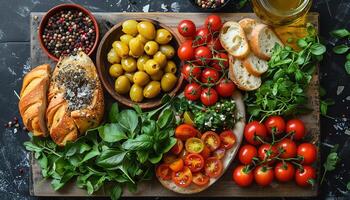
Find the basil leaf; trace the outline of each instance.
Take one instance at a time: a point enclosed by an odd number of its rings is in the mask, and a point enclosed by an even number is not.
[[[118,118],[119,110],[118,103],[113,103],[110,109],[108,116],[108,118],[111,123],[114,123],[118,122]]]
[[[304,39],[298,39],[297,41],[297,45],[301,48],[305,48],[308,44]]]
[[[161,114],[157,122],[158,125],[161,129],[166,127],[167,126],[171,125],[171,122],[173,122],[175,117],[174,112],[170,109],[165,109]]]
[[[321,55],[325,53],[326,51],[326,47],[323,45],[319,43],[315,43],[313,44],[312,44],[310,48],[310,52],[314,55]]]
[[[348,75],[349,74],[350,76],[350,61],[348,61],[350,60],[346,61],[345,65],[345,69]]]
[[[121,140],[126,139],[128,138],[120,125],[115,123],[110,123],[112,124],[105,124],[104,126],[100,126],[98,129],[99,134],[103,141],[112,143],[113,142],[117,142]]]
[[[87,181],[86,184],[87,191],[90,196],[94,191],[92,183],[89,181]]]
[[[114,168],[122,162],[124,158],[127,153],[126,151],[118,150],[114,150],[110,149],[110,150],[103,151],[100,156],[96,159],[96,164],[101,167],[108,169],[110,169]]]
[[[129,110],[124,110],[120,112],[118,119],[118,123],[125,129],[128,131],[129,131],[130,135],[129,137],[133,138],[135,134],[135,131],[138,125],[139,120],[138,119],[137,113],[133,110],[127,109]]]
[[[350,32],[346,29],[337,29],[339,30],[334,30],[330,33],[332,36],[340,39],[346,37],[350,35]]]
[[[333,48],[333,52],[337,54],[342,54],[346,53],[349,49],[349,47],[347,45],[343,44],[336,46]]]
[[[142,125],[141,132],[142,130],[142,134],[153,135],[154,135],[154,133],[156,130],[156,122],[153,120],[146,120]]]
[[[122,186],[121,188],[120,184],[115,184],[115,185],[111,191],[110,196],[112,200],[117,200],[121,197],[122,193]]]
[[[336,165],[339,160],[338,154],[335,152],[330,153],[327,157],[326,161],[323,165],[326,171],[332,171],[334,170]]]
[[[34,145],[31,141],[27,141],[22,144],[25,146],[26,150],[36,152],[41,152],[42,150],[42,148],[38,146],[35,144]]]
[[[147,151],[137,151],[136,153],[138,161],[141,163],[145,163],[147,161],[149,154],[149,152]]]
[[[63,187],[64,185],[64,183],[60,183],[62,182],[58,179],[53,179],[51,182],[51,184],[52,188],[56,191]]]
[[[160,154],[152,155],[150,156],[148,160],[153,164],[156,164],[160,162],[162,158],[162,154],[163,155],[161,152]]]
[[[82,161],[80,162],[83,163],[101,154],[100,153],[98,150],[93,150],[91,151],[85,155]]]
[[[153,144],[153,137],[148,135],[141,135],[133,139],[129,139],[122,144],[122,148],[126,149],[127,150],[146,150],[152,148]]]
[[[346,60],[350,60],[350,52],[348,55],[347,53]]]

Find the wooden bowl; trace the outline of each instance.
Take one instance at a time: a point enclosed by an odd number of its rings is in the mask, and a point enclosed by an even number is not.
[[[165,93],[161,92],[161,94],[154,98],[150,99],[144,98],[142,102],[134,102],[129,98],[129,94],[123,95],[117,93],[114,88],[114,78],[109,75],[109,68],[111,65],[107,60],[107,54],[112,47],[112,43],[120,38],[120,36],[124,34],[122,31],[122,21],[114,26],[105,34],[100,43],[97,50],[96,58],[97,70],[101,81],[104,86],[110,95],[116,100],[122,104],[126,106],[132,107],[134,104],[138,104],[142,109],[148,109],[157,107],[161,105],[162,103],[161,99],[163,94],[167,94],[171,97],[175,96],[182,84],[184,78],[182,76],[179,68],[180,68],[181,63],[179,59],[176,54],[172,59],[175,63],[178,69],[176,75],[178,78],[177,84],[171,92]],[[173,46],[175,51],[179,48],[180,40],[175,32],[165,25],[157,21],[149,19],[134,19],[139,22],[142,21],[150,21],[155,25],[156,29],[163,28],[169,31],[173,36],[173,38],[169,44]]]
[[[38,36],[39,42],[41,47],[48,56],[52,59],[58,62],[59,58],[50,53],[44,43],[42,37],[45,26],[46,25],[49,18],[58,12],[64,10],[78,10],[82,12],[86,15],[92,20],[95,30],[96,35],[93,47],[91,49],[88,53],[89,56],[94,52],[97,47],[97,46],[99,39],[99,27],[97,22],[95,18],[91,12],[83,7],[79,5],[75,4],[60,4],[50,9],[43,17],[39,25]]]

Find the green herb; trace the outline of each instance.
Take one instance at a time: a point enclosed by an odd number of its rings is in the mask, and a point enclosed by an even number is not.
[[[346,29],[337,29],[339,30],[335,30],[331,32],[331,34],[332,36],[340,39],[350,36],[350,32]]]
[[[330,33],[333,37],[335,37],[339,39],[347,39],[347,41],[350,37],[350,32],[346,29],[337,29],[339,30],[335,30]],[[338,45],[333,48],[333,52],[337,54],[343,54],[347,53],[349,49],[350,49],[350,47],[345,44],[341,44],[339,45]],[[345,63],[344,67],[346,72],[350,75],[350,53],[348,54],[347,54],[346,59],[347,60]]]
[[[346,187],[348,188],[346,189],[350,191],[350,182],[348,182]]]
[[[328,155],[326,160],[323,165],[324,169],[324,172],[321,179],[320,184],[322,184],[325,178],[326,173],[335,169],[336,165],[340,159],[337,153],[338,145],[335,145],[332,149],[330,153]]]
[[[336,46],[333,48],[333,52],[337,54],[342,54],[346,53],[349,49],[349,47],[347,45],[343,44]]]
[[[321,99],[320,102],[320,112],[322,116],[331,118],[331,117],[327,115],[328,109],[328,107],[335,104],[335,103],[333,99],[328,98],[326,99]],[[321,98],[325,96],[326,94],[326,92],[324,88],[320,87],[320,93],[319,93]]]
[[[236,8],[239,9],[243,8],[249,1],[250,0],[238,0],[240,1],[236,4]]]

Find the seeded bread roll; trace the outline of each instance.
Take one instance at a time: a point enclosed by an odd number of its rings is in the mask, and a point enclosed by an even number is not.
[[[52,79],[50,84],[48,98],[49,103],[47,110],[47,124],[49,129],[50,135],[54,142],[63,147],[68,141],[75,141],[79,136],[83,134],[89,129],[98,126],[103,116],[104,108],[104,103],[102,87],[97,75],[95,66],[91,59],[83,52],[79,52],[77,55],[61,58],[56,66],[52,75]]]

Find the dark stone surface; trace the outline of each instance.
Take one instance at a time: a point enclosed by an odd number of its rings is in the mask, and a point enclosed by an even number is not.
[[[110,0],[88,1],[79,0],[75,1],[41,0],[0,0],[0,83],[0,103],[1,107],[0,116],[0,122],[3,124],[19,116],[17,106],[17,98],[14,91],[19,92],[23,75],[30,69],[29,46],[29,15],[31,11],[46,11],[54,5],[67,2],[80,4],[95,12],[140,12],[144,11],[155,12],[194,12],[199,11],[186,0],[142,1],[143,0]],[[334,171],[327,174],[325,183],[321,187],[318,199],[331,199],[335,198],[344,199],[350,199],[350,195],[345,186],[350,180],[350,142],[350,76],[346,74],[344,68],[345,56],[334,55],[330,50],[337,41],[330,38],[329,31],[342,27],[350,28],[350,0],[314,0],[312,11],[320,12],[320,36],[329,49],[326,57],[320,66],[321,76],[321,85],[327,90],[327,97],[334,99],[336,104],[329,109],[329,118],[321,117],[321,124],[322,149],[321,156],[323,161],[333,145],[339,144],[339,153],[342,160]],[[6,129],[1,125],[0,130],[0,200],[17,199],[21,200],[32,199],[53,199],[51,198],[40,198],[30,197],[28,192],[29,178],[29,157],[21,144],[29,138],[19,129]],[[236,0],[232,0],[222,12],[239,12],[235,7]],[[240,12],[252,12],[248,4]]]

